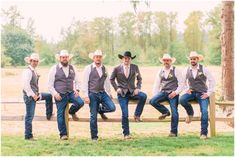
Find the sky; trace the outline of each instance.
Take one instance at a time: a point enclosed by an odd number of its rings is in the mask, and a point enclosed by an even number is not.
[[[48,41],[55,42],[61,40],[61,29],[67,27],[75,20],[91,20],[96,17],[117,17],[122,13],[128,11],[134,12],[133,7],[129,0],[64,0],[1,0],[1,9],[8,9],[11,5],[16,5],[24,19],[21,23],[23,27],[26,26],[27,20],[30,18],[34,19],[34,25],[36,34],[41,36]],[[139,6],[137,11],[151,11],[178,12],[178,21],[177,28],[179,32],[185,29],[184,20],[186,19],[190,12],[197,10],[207,13],[222,1],[216,0],[153,0],[150,3],[150,7],[147,7],[144,2],[141,2]]]

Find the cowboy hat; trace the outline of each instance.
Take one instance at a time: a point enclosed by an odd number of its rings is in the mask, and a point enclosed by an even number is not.
[[[30,60],[35,60],[39,62],[42,62],[44,60],[40,60],[39,55],[38,53],[32,53],[31,55],[24,58],[24,59],[26,63],[30,63]]]
[[[126,51],[122,54],[124,55],[118,54],[118,56],[121,60],[123,57],[128,57],[132,59],[134,59],[136,56],[137,55],[133,56],[132,55],[130,51]]]
[[[202,57],[204,56],[199,54],[195,51],[191,51],[189,56],[188,59],[189,59],[193,57],[198,57],[199,59],[199,61],[203,60],[204,57]]]
[[[172,61],[172,65],[176,60],[176,58],[172,57],[168,54],[163,54],[163,57],[161,58],[159,58],[159,60],[162,64],[163,62],[163,60],[166,59],[170,59]]]
[[[69,57],[69,61],[73,56],[73,55],[68,53],[68,51],[66,50],[61,50],[58,55],[57,53],[55,56],[57,60],[60,60],[60,57],[63,56],[68,56]]]
[[[89,53],[89,55],[88,55],[90,59],[93,59],[94,56],[102,56],[102,58],[105,58],[105,54],[104,56],[101,50],[97,50],[94,52]]]

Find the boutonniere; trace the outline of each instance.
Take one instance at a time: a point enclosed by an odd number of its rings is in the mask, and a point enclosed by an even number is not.
[[[173,75],[170,73],[169,72],[168,78],[173,78]]]
[[[74,73],[73,69],[70,69],[70,73]]]
[[[202,76],[204,74],[202,72],[198,72],[198,76]]]
[[[140,73],[136,73],[135,76],[137,77],[139,74]]]
[[[106,71],[105,71],[103,75],[104,77],[108,77],[106,76],[108,75]]]

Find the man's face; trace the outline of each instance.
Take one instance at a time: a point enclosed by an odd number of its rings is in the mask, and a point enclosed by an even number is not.
[[[190,62],[192,66],[196,66],[198,62],[199,58],[198,60],[198,57],[191,57],[190,60]]]
[[[60,56],[60,61],[63,66],[67,66],[68,65],[69,57],[70,56]]]
[[[97,56],[99,55],[95,56],[94,55],[93,60],[96,65],[100,65],[102,62],[102,56]]]
[[[125,55],[122,59],[123,64],[125,65],[129,65],[131,62],[131,58],[126,56]]]
[[[30,60],[30,65],[34,68],[36,68],[38,64],[38,60]]]
[[[165,67],[166,68],[170,68],[172,63],[172,60],[170,59],[163,59],[163,63]]]

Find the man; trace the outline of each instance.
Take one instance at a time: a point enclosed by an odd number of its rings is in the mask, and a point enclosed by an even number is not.
[[[97,141],[98,139],[97,114],[97,112],[99,112],[103,120],[109,119],[104,115],[104,113],[109,112],[114,112],[116,108],[112,100],[111,99],[111,92],[109,79],[106,68],[105,67],[102,63],[103,55],[101,50],[97,50],[94,52],[89,54],[89,58],[93,59],[93,63],[85,67],[83,84],[84,86],[83,90],[85,95],[85,102],[89,104],[90,110],[90,126],[91,138],[93,141]],[[102,104],[101,108],[100,104]]]
[[[34,117],[34,116],[36,101],[43,100],[45,100],[46,108],[46,114],[47,120],[50,120],[52,115],[53,109],[53,105],[52,98],[51,94],[47,93],[39,93],[39,87],[38,83],[39,77],[38,73],[36,72],[36,68],[38,65],[40,61],[39,56],[37,53],[32,53],[30,56],[25,58],[25,61],[29,64],[27,68],[23,73],[23,98],[26,105],[25,127],[25,139],[28,140],[34,140],[34,138],[32,132],[32,121]]]
[[[140,117],[142,113],[147,97],[147,95],[141,91],[142,78],[139,69],[137,65],[133,64],[131,64],[131,60],[135,58],[137,56],[132,56],[131,52],[127,51],[122,55],[120,54],[117,56],[122,60],[122,64],[114,68],[114,69],[110,78],[111,83],[113,87],[117,92],[119,104],[120,104],[122,112],[122,125],[124,137],[124,139],[130,139],[129,123],[128,114],[128,104],[129,100],[139,100],[135,111],[134,118],[136,122],[140,122],[141,121]],[[137,78],[137,82],[135,86],[135,81]]]
[[[161,69],[156,76],[155,82],[154,84],[153,93],[155,96],[150,100],[150,104],[160,112],[163,114],[158,118],[161,119],[159,120],[164,119],[168,116],[170,116],[170,112],[169,111],[165,106],[161,104],[161,102],[166,101],[168,101],[170,105],[172,115],[171,118],[171,130],[169,136],[170,137],[177,137],[178,131],[178,121],[179,117],[178,112],[178,105],[179,93],[182,91],[183,87],[183,80],[181,72],[174,66],[172,66],[176,59],[171,57],[169,54],[164,54],[160,61],[164,66],[165,67]]]
[[[190,101],[195,100],[199,103],[200,107],[201,115],[201,132],[200,139],[207,139],[208,129],[208,111],[209,97],[214,90],[216,84],[214,79],[212,75],[207,68],[197,62],[203,60],[203,56],[194,51],[191,51],[189,57],[191,65],[191,66],[187,68],[186,73],[184,76],[185,78],[185,84],[188,83],[188,88],[186,89],[186,93],[180,97],[180,103],[185,109],[188,115],[186,118],[186,123],[190,123],[194,114],[193,108],[189,102]],[[209,89],[207,85],[207,84],[207,80],[209,83]]]
[[[50,71],[49,74],[49,80],[48,84],[49,86],[49,90],[53,96],[55,100],[57,108],[57,122],[61,140],[66,140],[68,139],[65,121],[65,115],[64,117],[66,107],[70,101],[72,105],[69,110],[69,114],[72,115],[72,119],[75,121],[78,121],[78,116],[77,118],[76,112],[85,104],[79,95],[80,88],[78,80],[79,80],[75,67],[70,64],[69,65],[69,61],[72,57],[68,52],[67,50],[61,50],[59,54],[56,55],[56,58],[61,62],[58,64],[53,66]]]

